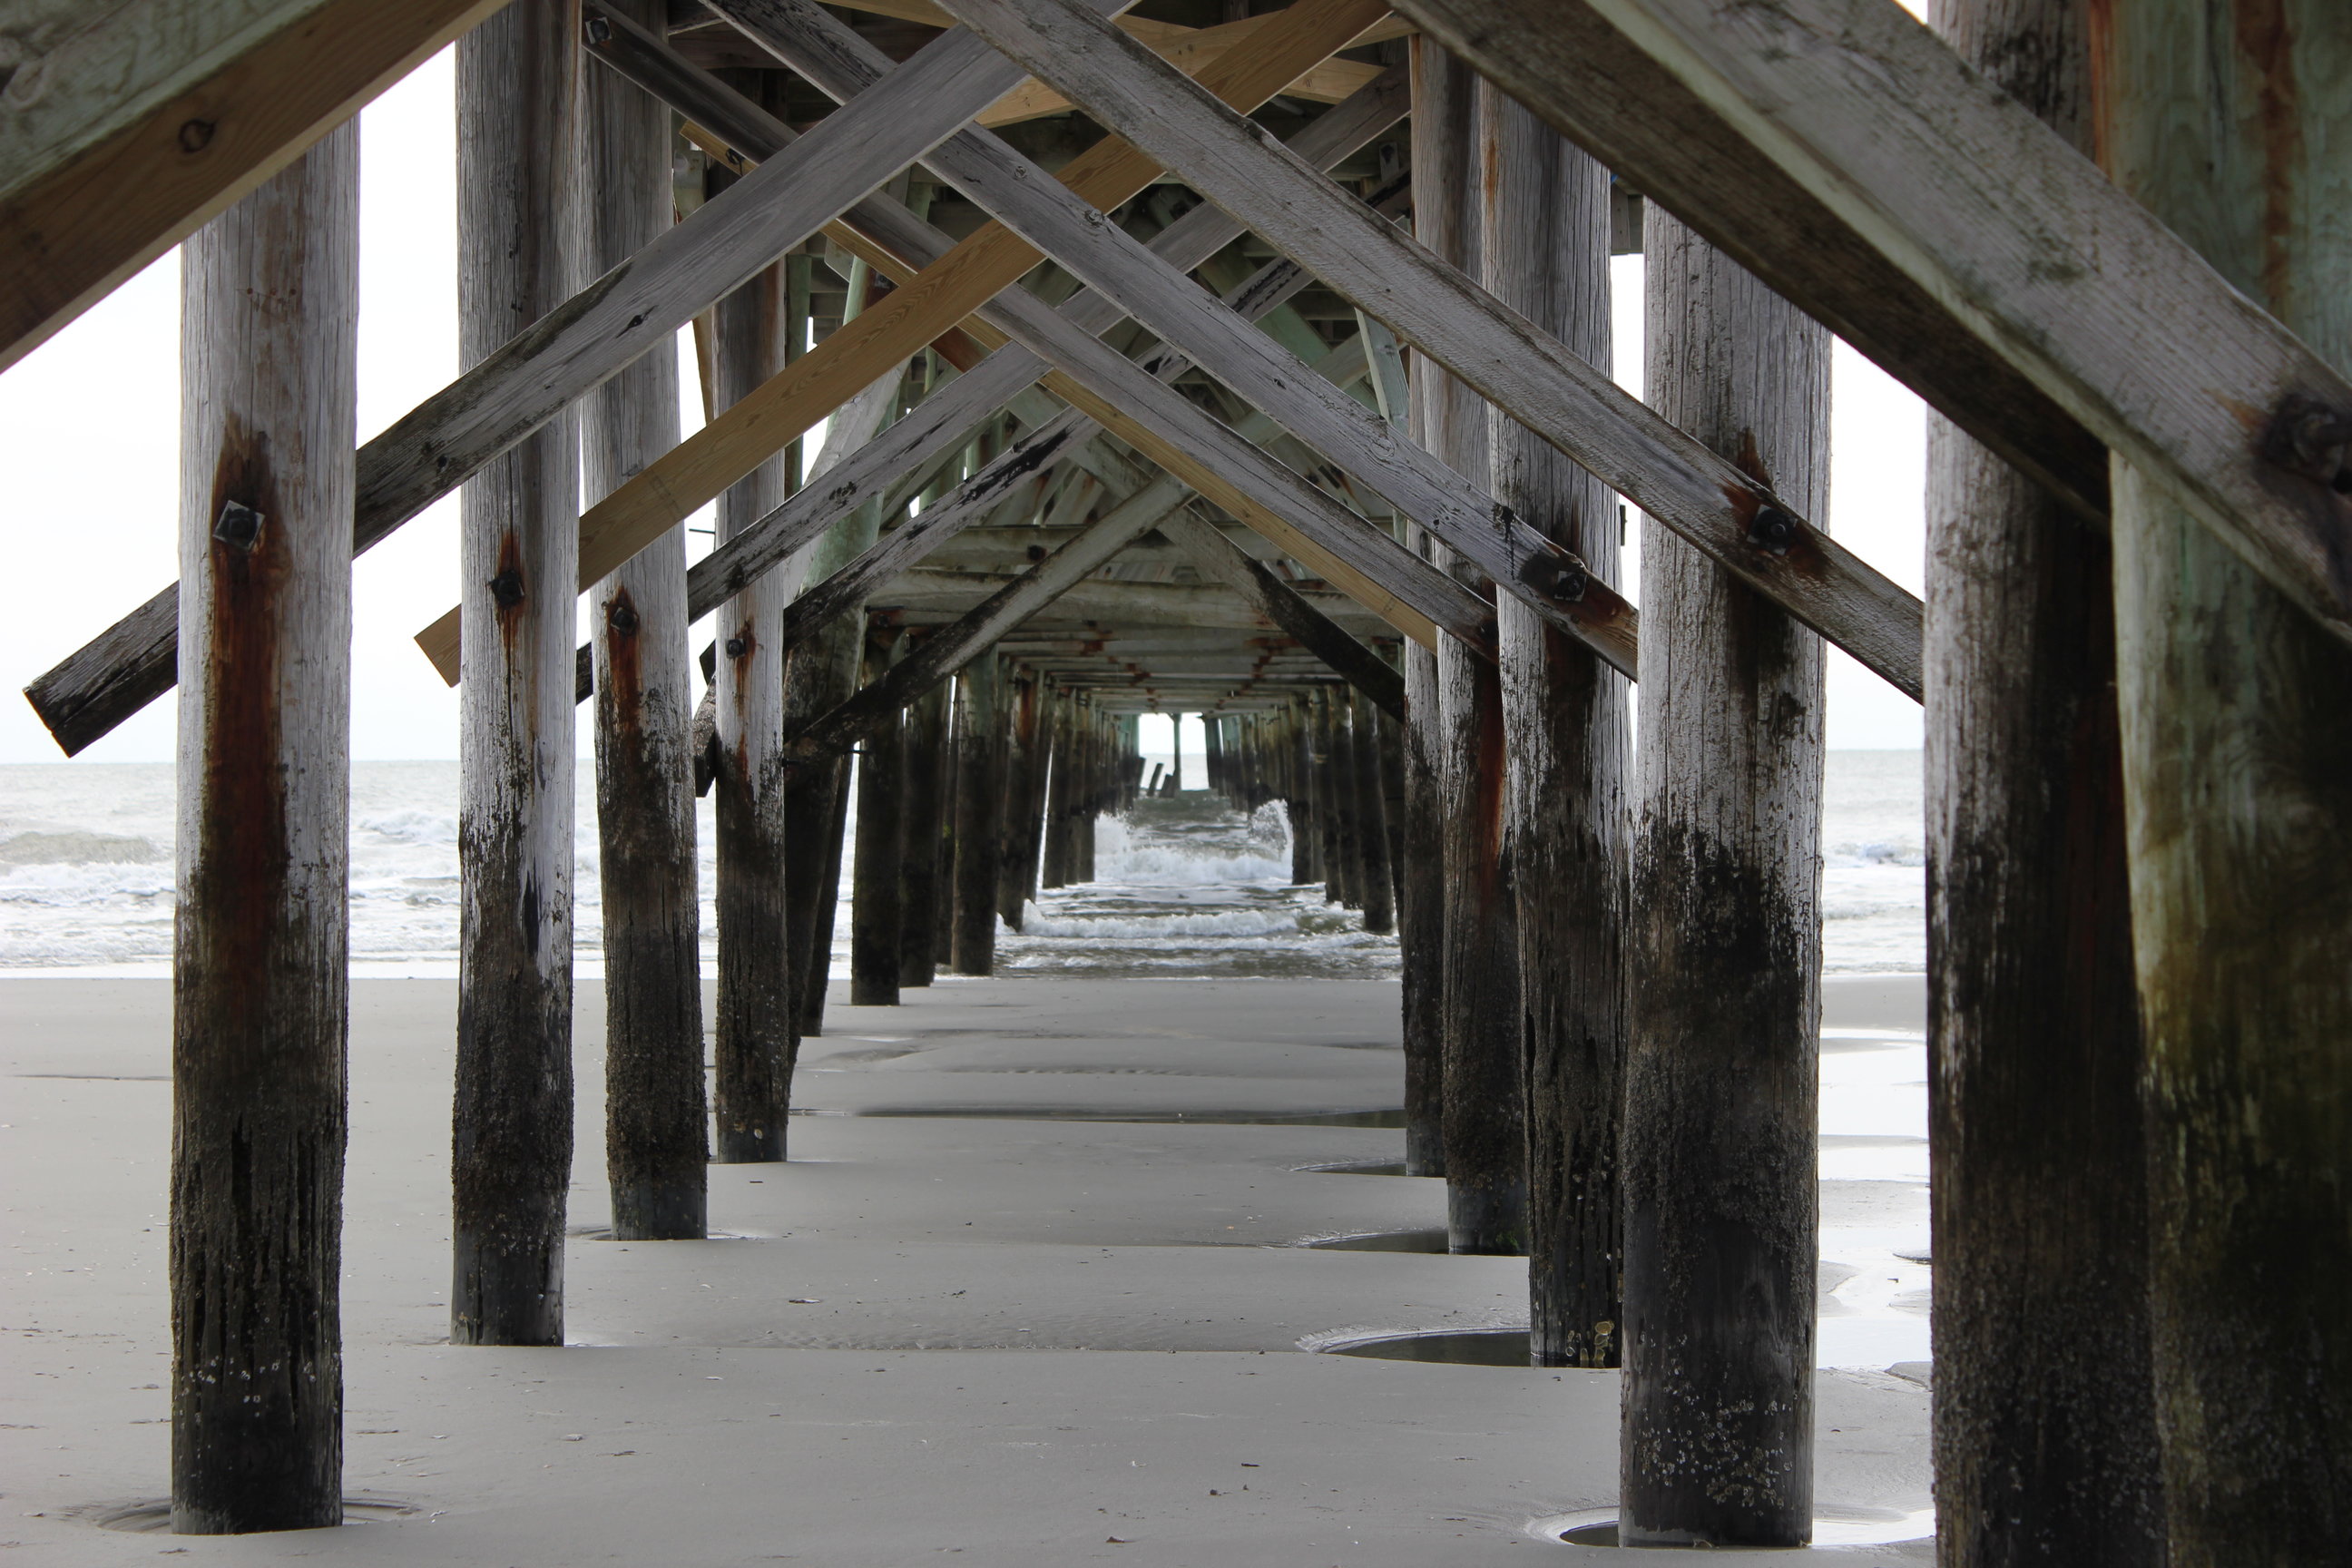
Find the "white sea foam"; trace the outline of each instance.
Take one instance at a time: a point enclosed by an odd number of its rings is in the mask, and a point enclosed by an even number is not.
[[[1227,976],[1377,976],[1395,973],[1395,938],[1364,932],[1357,914],[1325,902],[1320,887],[1292,887],[1288,825],[1279,806],[1262,807],[1245,822],[1198,790],[1172,801],[1144,801],[1131,818],[1098,824],[1094,882],[1043,894],[1019,933],[1001,932],[1000,952],[1007,970]],[[161,973],[170,960],[173,905],[174,772],[169,764],[72,764],[0,767],[0,970],[117,967]],[[458,931],[457,768],[454,763],[355,763],[351,815],[352,952],[369,971],[454,973]],[[1824,959],[1830,971],[1916,971],[1924,966],[1924,863],[1918,752],[1832,752],[1829,760],[1823,836]],[[583,974],[594,973],[602,935],[593,765],[583,759],[575,801],[574,939]],[[713,829],[708,799],[698,816],[705,956],[715,951]],[[849,926],[845,885],[835,921],[835,968],[843,972]]]

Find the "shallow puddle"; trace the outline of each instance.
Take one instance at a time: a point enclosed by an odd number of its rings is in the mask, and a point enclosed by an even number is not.
[[[1308,1347],[1318,1352],[1368,1358],[1474,1365],[1525,1367],[1529,1365],[1529,1331],[1522,1327],[1462,1331],[1440,1331],[1384,1335]]]

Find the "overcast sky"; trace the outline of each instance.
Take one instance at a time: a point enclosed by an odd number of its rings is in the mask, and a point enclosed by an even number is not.
[[[0,441],[10,479],[5,510],[22,591],[0,623],[0,763],[56,762],[57,748],[16,690],[176,576],[179,262],[176,251],[160,260],[0,377]],[[359,426],[364,441],[457,374],[453,72],[446,50],[363,111]],[[410,638],[456,600],[457,507],[454,496],[409,522],[355,565],[352,747],[361,760],[455,757],[457,704]],[[1854,551],[1915,593],[1923,586],[1924,414],[1917,400],[1841,343],[1834,365],[1831,530]],[[1831,649],[1829,736],[1832,747],[1916,747],[1921,733],[1917,706]],[[166,761],[174,753],[173,703],[161,700],[83,754],[93,762]],[[1619,381],[1638,390],[1641,314],[1639,258],[1615,263]],[[687,428],[700,423],[698,394],[681,395]],[[1623,588],[1637,590],[1636,547],[1627,549]],[[1198,725],[1188,725],[1188,750],[1200,746]],[[691,349],[680,354],[682,375],[691,374]]]

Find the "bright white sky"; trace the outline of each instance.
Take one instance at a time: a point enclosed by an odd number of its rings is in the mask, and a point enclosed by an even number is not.
[[[0,763],[58,761],[57,749],[16,689],[176,577],[179,258],[171,253],[0,377],[0,449],[10,475],[11,543],[29,592],[0,621]],[[457,374],[453,69],[446,50],[362,113],[360,436],[364,441]],[[457,504],[453,497],[413,521],[358,562],[355,572],[352,750],[361,760],[453,758],[457,748],[457,701],[409,639],[456,599]],[[1924,416],[1916,399],[1841,343],[1834,366],[1831,530],[1851,547],[1915,593],[1923,587]],[[1832,649],[1828,738],[1832,747],[1917,747],[1921,730],[1917,707]],[[174,704],[164,700],[84,753],[90,762],[164,761],[174,755]],[[1640,388],[1641,295],[1639,258],[1616,261],[1618,380]],[[689,348],[680,354],[687,429],[700,421]],[[1185,727],[1188,752],[1203,744],[1196,723]],[[1625,576],[1634,578],[1638,549],[1628,548]]]

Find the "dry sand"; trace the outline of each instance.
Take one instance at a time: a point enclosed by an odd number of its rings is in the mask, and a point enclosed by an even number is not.
[[[656,1244],[603,1241],[601,997],[585,994],[579,1016],[580,1112],[566,1350],[457,1349],[445,1343],[453,983],[370,979],[354,984],[345,1281],[347,1486],[373,1521],[336,1531],[173,1541],[97,1524],[167,1489],[165,1279],[169,984],[162,981],[0,980],[0,1163],[13,1266],[0,1308],[10,1352],[0,1397],[0,1544],[44,1563],[321,1559],[354,1564],[823,1563],[1382,1565],[1607,1562],[1614,1553],[1537,1540],[1530,1520],[1605,1507],[1615,1495],[1615,1375],[1301,1354],[1298,1342],[1330,1333],[1524,1323],[1524,1266],[1511,1260],[1295,1247],[1304,1238],[1441,1226],[1441,1183],[1297,1167],[1397,1159],[1402,1136],[1387,1127],[1198,1119],[1342,1116],[1393,1110],[1402,1084],[1393,984],[1003,980],[942,984],[897,1009],[835,1007],[803,1055],[790,1164],[711,1169],[711,1224],[734,1239]],[[1927,1393],[1914,1381],[1861,1369],[1819,1374],[1819,1498],[1825,1515],[1914,1516],[1927,1506]],[[1832,981],[1828,1025],[1916,1031],[1918,980]],[[1825,1183],[1829,1224],[1915,1215],[1916,1183]],[[1815,1552],[1857,1564],[1932,1562],[1914,1544]]]

